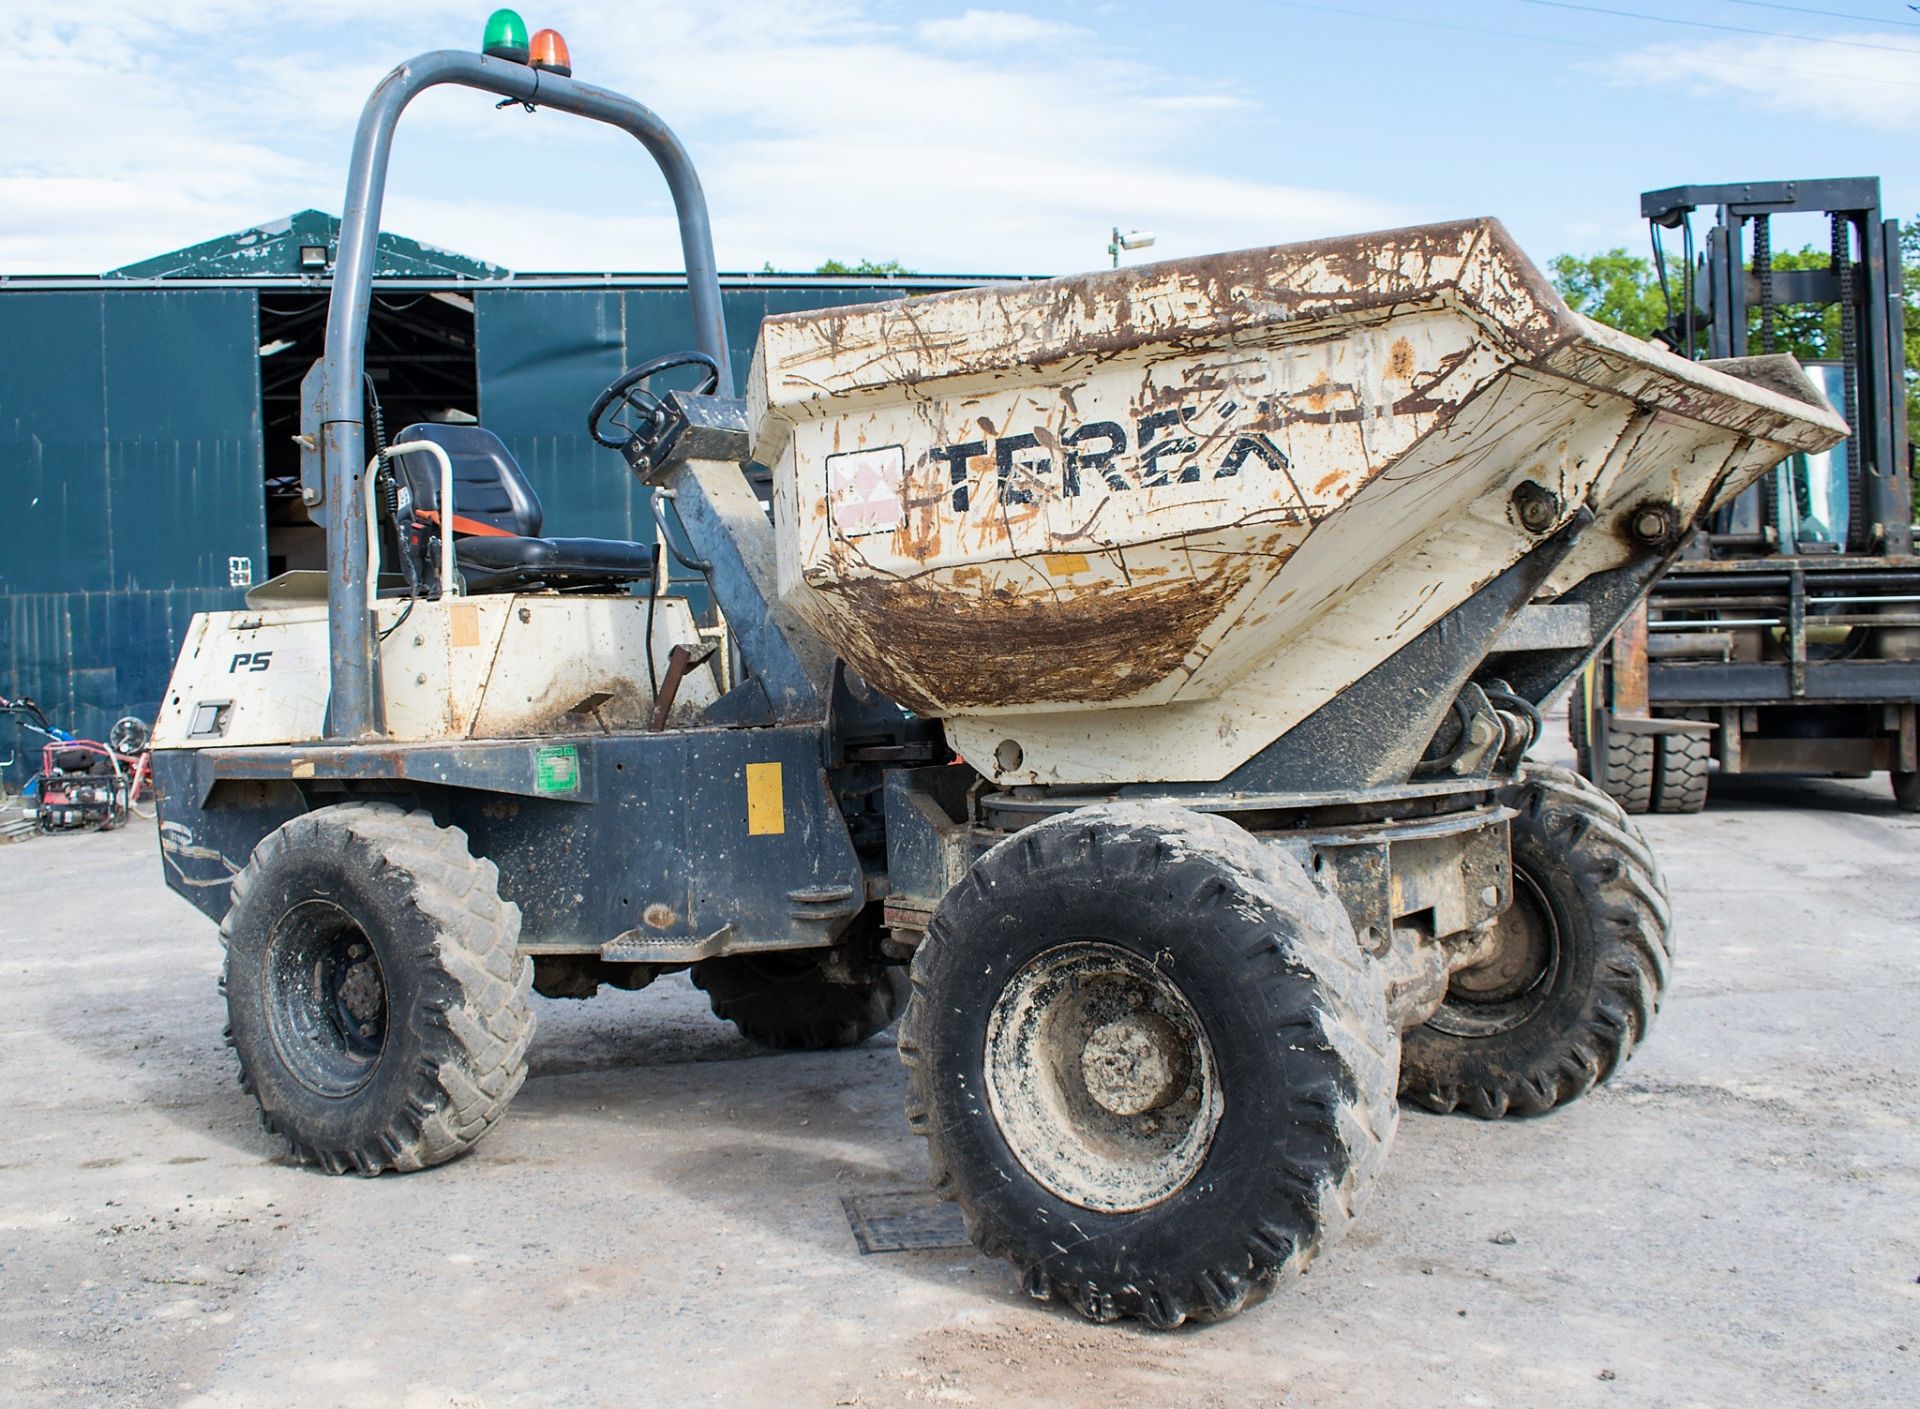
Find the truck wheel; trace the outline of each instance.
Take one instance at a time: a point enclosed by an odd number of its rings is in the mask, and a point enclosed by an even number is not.
[[[287,1138],[296,1157],[334,1173],[415,1170],[450,1160],[473,1146],[501,1117],[526,1076],[526,1053],[535,1025],[528,1004],[532,962],[516,953],[520,910],[499,898],[496,866],[469,853],[465,833],[390,804],[349,802],[296,817],[268,835],[233,881],[231,907],[220,929],[226,953],[222,982],[242,1086],[258,1099],[266,1128]]]
[[[993,847],[942,901],[912,963],[913,991],[898,1039],[909,1080],[909,1124],[927,1139],[934,1189],[959,1203],[971,1238],[984,1252],[1010,1261],[1035,1299],[1060,1298],[1095,1322],[1135,1316],[1158,1328],[1231,1316],[1307,1265],[1343,1234],[1369,1194],[1395,1132],[1397,1035],[1387,1020],[1383,987],[1359,949],[1345,911],[1290,857],[1223,820],[1160,804],[1098,806],[1046,819]]]
[[[740,955],[697,962],[690,973],[694,984],[707,993],[712,1011],[753,1041],[783,1050],[810,1051],[850,1047],[890,1027],[905,1002],[907,981],[899,966],[882,967],[872,982],[855,986],[830,982],[821,972],[817,957],[801,952],[778,952],[761,955]]]
[[[1703,810],[1707,799],[1711,743],[1705,735],[1687,733],[1654,735],[1656,771],[1652,795],[1652,811],[1665,814],[1696,813]]]
[[[1920,771],[1894,771],[1891,775],[1892,792],[1897,808],[1908,812],[1920,812]]]
[[[1453,974],[1443,1006],[1424,1025],[1404,1035],[1399,1092],[1403,1098],[1442,1113],[1463,1109],[1484,1119],[1541,1113],[1571,1101],[1612,1076],[1644,1036],[1659,1005],[1671,960],[1670,915],[1664,880],[1644,840],[1615,803],[1577,775],[1549,766],[1529,765],[1523,779],[1502,796],[1518,812],[1511,824],[1514,896],[1497,925],[1492,949],[1479,963]]]

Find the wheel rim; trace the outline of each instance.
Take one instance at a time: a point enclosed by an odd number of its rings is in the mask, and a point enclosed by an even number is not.
[[[1515,866],[1513,901],[1494,925],[1494,937],[1487,954],[1473,965],[1457,971],[1450,977],[1446,996],[1440,1009],[1429,1020],[1429,1025],[1447,1034],[1464,1037],[1484,1037],[1512,1031],[1531,1019],[1549,999],[1559,970],[1562,948],[1560,923],[1543,889],[1527,872]]]
[[[1168,977],[1131,952],[1107,944],[1085,941],[1063,944],[1032,959],[1006,985],[990,1014],[984,1052],[989,1108],[1014,1157],[1039,1184],[1066,1201],[1097,1212],[1131,1212],[1163,1202],[1190,1181],[1204,1162],[1224,1107],[1218,1071],[1204,1027],[1186,998]]]
[[[372,1078],[384,1049],[388,1026],[388,993],[380,962],[362,927],[343,909],[330,901],[310,900],[291,907],[274,926],[266,957],[269,1028],[275,1050],[288,1071],[302,1084],[322,1096],[338,1098],[353,1094]]]

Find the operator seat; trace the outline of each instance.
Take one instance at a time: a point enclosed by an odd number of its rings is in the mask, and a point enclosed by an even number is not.
[[[404,428],[392,443],[422,440],[438,444],[451,459],[454,483],[453,531],[456,564],[469,592],[487,593],[538,587],[574,590],[616,586],[651,577],[653,561],[652,545],[607,539],[542,537],[543,506],[516,460],[497,435],[477,425],[420,423]],[[436,574],[438,550],[426,551],[427,542],[441,533],[439,465],[432,457],[423,454],[396,457],[391,463],[401,490],[400,516],[405,543],[420,556],[426,581]]]

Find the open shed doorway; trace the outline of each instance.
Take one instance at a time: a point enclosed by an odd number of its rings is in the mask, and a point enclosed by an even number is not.
[[[390,441],[406,426],[424,421],[472,423],[479,407],[473,299],[456,291],[376,289],[371,308],[365,358]],[[299,475],[300,385],[308,370],[322,356],[329,296],[297,290],[266,290],[259,293],[260,381],[268,577],[292,570],[325,570],[325,535],[300,499]],[[371,453],[374,430],[369,406],[368,445]]]

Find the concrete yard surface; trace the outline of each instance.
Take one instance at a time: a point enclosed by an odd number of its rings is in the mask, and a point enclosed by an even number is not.
[[[1407,1112],[1381,1188],[1352,1235],[1295,1284],[1232,1323],[1166,1334],[1095,1326],[1023,1298],[1006,1268],[963,1248],[861,1255],[843,1199],[923,1190],[926,1159],[902,1119],[903,1079],[888,1036],[839,1054],[769,1055],[713,1019],[683,976],[583,1003],[539,1001],[532,1074],[505,1123],[469,1158],[423,1175],[331,1178],[291,1164],[260,1127],[222,1041],[216,929],[163,886],[151,826],[0,846],[0,1404],[45,1406],[685,1406],[1314,1406],[1913,1406],[1920,1394],[1920,823],[1894,811],[1881,780],[1718,785],[1706,815],[1644,820],[1670,882],[1679,937],[1673,988],[1647,1043],[1611,1086],[1549,1117],[1493,1124]]]

